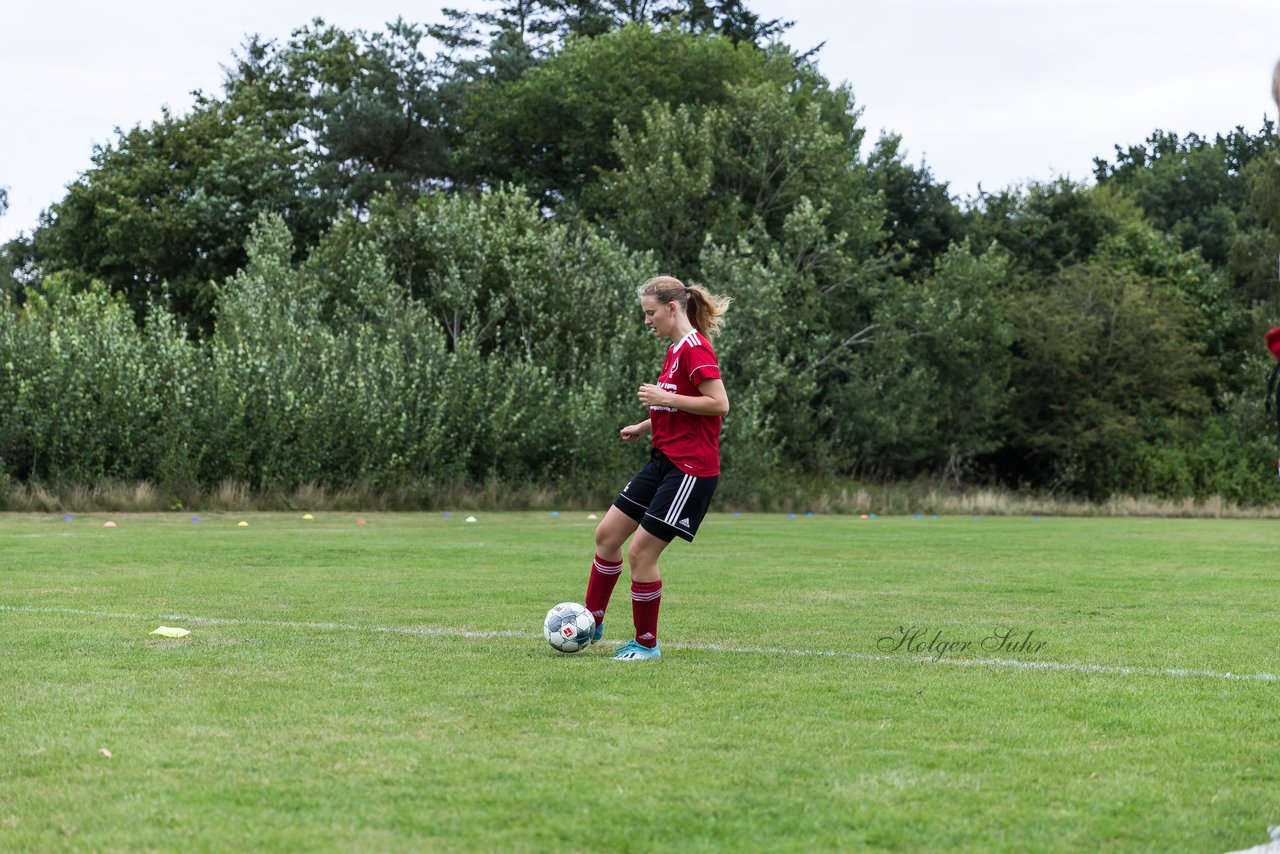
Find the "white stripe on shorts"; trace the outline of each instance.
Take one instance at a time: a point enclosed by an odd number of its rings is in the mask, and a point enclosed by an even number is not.
[[[639,507],[645,508],[645,505],[641,504],[623,493],[619,493],[618,497],[622,498]]]
[[[674,527],[694,486],[696,485],[697,478],[692,475],[685,474],[673,500],[670,510],[663,520],[667,524]]]

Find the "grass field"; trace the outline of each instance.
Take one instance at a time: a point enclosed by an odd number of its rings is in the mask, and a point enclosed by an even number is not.
[[[208,516],[196,525],[185,515],[92,516],[0,516],[0,849],[120,850],[354,849],[373,850],[1006,850],[1226,851],[1260,844],[1280,818],[1280,646],[1276,632],[1279,522],[1232,520],[710,516],[696,545],[676,543],[665,558],[660,662],[613,663],[611,647],[631,634],[625,575],[606,623],[606,642],[574,657],[553,653],[540,637],[541,616],[555,602],[582,599],[594,525],[581,514],[481,514],[476,524],[437,515],[320,515]],[[192,630],[180,641],[150,635],[162,623]]]

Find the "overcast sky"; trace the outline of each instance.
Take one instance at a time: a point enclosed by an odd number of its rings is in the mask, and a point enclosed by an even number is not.
[[[1012,184],[1061,176],[1088,180],[1095,155],[1110,158],[1115,144],[1140,143],[1155,129],[1212,136],[1241,125],[1252,132],[1277,111],[1269,96],[1271,70],[1280,54],[1280,0],[895,0],[753,0],[747,5],[764,16],[795,20],[784,40],[802,51],[825,41],[817,64],[832,81],[850,83],[872,139],[883,129],[902,134],[910,162],[924,161],[959,197]],[[0,48],[0,187],[9,187],[11,209],[0,221],[0,242],[34,227],[40,211],[63,197],[66,185],[89,167],[92,147],[113,142],[114,129],[157,120],[162,106],[186,113],[194,89],[218,92],[224,65],[247,32],[279,39],[316,16],[345,28],[378,29],[401,14],[410,21],[437,21],[440,7],[489,8],[479,0],[409,4],[384,0],[228,0],[195,3],[178,0],[126,0],[113,4],[84,0],[43,0],[6,6],[4,44]]]

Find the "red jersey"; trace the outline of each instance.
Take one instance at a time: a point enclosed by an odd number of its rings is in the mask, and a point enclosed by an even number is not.
[[[652,445],[657,448],[679,469],[697,477],[718,476],[720,465],[718,446],[722,420],[720,416],[697,415],[670,407],[650,406]],[[721,378],[716,356],[708,340],[694,329],[669,348],[657,383],[662,389],[684,396],[702,396],[697,386],[709,379]]]

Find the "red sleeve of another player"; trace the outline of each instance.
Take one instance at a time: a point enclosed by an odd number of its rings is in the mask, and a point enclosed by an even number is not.
[[[685,357],[689,379],[695,387],[709,379],[719,379],[721,376],[715,355],[705,346],[692,347]]]

